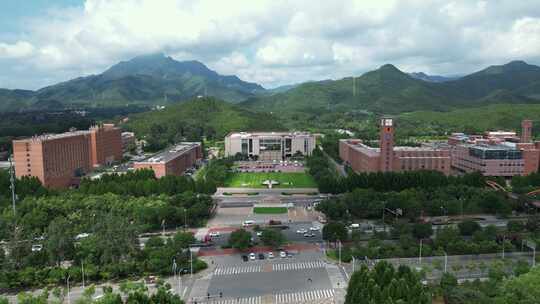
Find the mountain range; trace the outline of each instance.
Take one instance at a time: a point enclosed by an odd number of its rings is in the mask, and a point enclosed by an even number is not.
[[[473,107],[494,104],[521,104],[540,103],[540,67],[520,61],[514,61],[504,65],[492,66],[472,74],[457,78],[429,75],[420,72],[408,74],[389,64],[359,76],[335,80],[313,81],[266,90],[261,85],[244,81],[235,76],[221,75],[197,61],[177,61],[162,54],[154,54],[137,57],[114,65],[101,74],[81,77],[34,91],[0,89],[0,111],[12,111],[68,108],[73,107],[115,107],[129,104],[144,105],[166,105],[202,96],[211,96],[256,111],[283,113],[300,113],[312,115],[355,112],[393,114],[421,110],[444,111],[462,107]]]
[[[511,104],[521,104],[540,103],[540,67],[528,64],[522,61],[514,61],[504,65],[492,66],[478,72],[453,80],[441,82],[429,82],[415,78],[389,64],[383,65],[379,69],[365,73],[359,77],[349,77],[338,80],[327,80],[319,82],[304,83],[285,92],[268,96],[251,98],[241,104],[246,107],[258,111],[285,113],[297,112],[319,114],[334,112],[364,111],[382,114],[393,114],[421,110],[445,111],[462,107],[474,107],[500,103]]]
[[[118,63],[100,74],[77,78],[34,91],[0,89],[0,111],[12,111],[26,109],[52,108],[76,106],[97,107],[119,106],[129,104],[166,104],[185,100],[198,96],[214,96],[233,103],[239,102],[266,91],[263,87],[257,84],[243,81],[236,76],[224,76],[206,67],[203,63],[196,61],[177,61],[162,54],[154,54],[136,57],[128,61]]]

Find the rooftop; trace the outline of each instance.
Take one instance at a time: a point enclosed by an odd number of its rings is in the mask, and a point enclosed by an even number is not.
[[[228,134],[227,137],[234,138],[238,138],[259,137],[274,137],[295,136],[312,136],[312,134],[308,132],[304,132],[296,131],[294,132],[233,132]]]
[[[174,146],[162,151],[155,154],[148,158],[143,160],[135,163],[165,163],[175,159],[195,147],[200,146],[200,142],[182,142]]]

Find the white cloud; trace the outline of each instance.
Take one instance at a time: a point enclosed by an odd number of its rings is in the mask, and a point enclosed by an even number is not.
[[[307,0],[288,1],[284,0],[233,0],[225,1],[203,0],[86,0],[84,6],[77,8],[56,9],[37,19],[29,20],[28,26],[19,33],[0,33],[0,37],[10,37],[10,41],[0,39],[0,70],[9,74],[17,67],[17,73],[12,77],[0,76],[0,86],[33,88],[89,73],[96,73],[119,61],[141,54],[160,51],[182,60],[197,59],[224,74],[235,74],[248,81],[255,81],[267,86],[356,75],[386,63],[392,63],[403,68],[434,73],[450,74],[470,72],[488,65],[522,59],[536,64],[540,64],[540,8],[535,1],[502,0],[498,1],[442,0],[338,0],[315,3]]]
[[[34,51],[34,46],[28,42],[24,41],[19,41],[13,44],[0,43],[0,58],[14,59],[27,57],[31,55]]]

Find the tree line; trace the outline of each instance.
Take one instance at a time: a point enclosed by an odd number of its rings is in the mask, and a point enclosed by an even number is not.
[[[320,192],[338,194],[352,191],[359,188],[370,189],[381,192],[396,191],[401,191],[406,189],[415,188],[431,189],[453,185],[466,185],[472,187],[485,187],[485,178],[481,173],[477,172],[456,176],[447,176],[440,172],[436,171],[421,170],[417,171],[393,172],[358,173],[350,172],[348,176],[344,177],[337,175],[335,170],[328,159],[320,149],[315,149],[312,155],[307,158],[307,165],[309,168],[309,173],[314,177],[318,184]]]

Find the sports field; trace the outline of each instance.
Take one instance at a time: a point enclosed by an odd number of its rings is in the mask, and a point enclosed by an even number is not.
[[[314,180],[309,174],[302,172],[271,172],[267,173],[257,172],[248,173],[242,172],[240,173],[231,173],[225,183],[225,187],[235,187],[258,188],[267,188],[267,186],[262,184],[265,180],[271,180],[278,181],[280,185],[274,185],[273,188],[316,188],[317,186]]]

